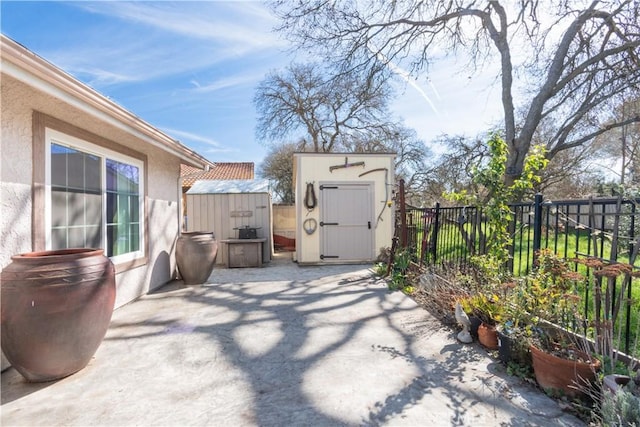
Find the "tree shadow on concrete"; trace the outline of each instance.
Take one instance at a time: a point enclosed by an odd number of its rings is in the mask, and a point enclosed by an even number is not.
[[[399,292],[389,293],[386,283],[361,266],[300,267],[288,264],[277,268],[214,270],[207,285],[189,288],[175,282],[117,311],[104,344],[110,354],[135,353],[123,377],[131,377],[120,403],[142,399],[149,390],[136,390],[136,378],[147,387],[157,387],[154,398],[139,416],[130,420],[130,424],[153,423],[156,410],[166,401],[189,408],[189,425],[239,424],[267,426],[300,425],[326,426],[390,424],[407,416],[412,420],[453,425],[465,425],[490,422],[492,415],[480,420],[470,417],[474,407],[483,405],[513,413],[514,425],[521,415],[501,394],[500,386],[505,379],[486,370],[486,358],[477,347],[457,344],[454,331],[443,331],[441,324],[409,298]],[[116,370],[121,361],[109,359],[99,368]],[[151,354],[164,356],[162,365],[150,366]],[[5,390],[3,374],[3,404],[7,395],[19,399],[20,392]],[[176,424],[170,414],[161,420],[165,424]],[[188,379],[170,383],[176,375]],[[192,347],[198,345],[206,347],[206,352]],[[440,416],[429,413],[435,408],[440,411]],[[98,378],[109,378],[102,372]]]

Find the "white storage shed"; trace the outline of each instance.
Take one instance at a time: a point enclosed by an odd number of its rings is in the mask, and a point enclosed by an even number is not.
[[[395,154],[329,153],[294,153],[294,171],[296,206],[296,260],[301,264],[347,263],[374,262],[382,248],[391,246],[394,228],[393,191],[395,187],[395,176],[394,172]]]
[[[255,266],[270,262],[273,252],[272,225],[272,203],[268,180],[199,180],[186,192],[186,231],[212,231],[219,244],[216,265],[225,265],[231,267],[244,267]],[[261,254],[261,259],[257,264],[250,259]],[[230,249],[236,253],[230,257]],[[258,251],[253,250],[256,243]]]

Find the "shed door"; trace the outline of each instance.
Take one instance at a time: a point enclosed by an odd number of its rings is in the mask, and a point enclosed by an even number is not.
[[[373,184],[320,184],[320,229],[321,259],[327,261],[368,261],[374,258],[373,189]]]

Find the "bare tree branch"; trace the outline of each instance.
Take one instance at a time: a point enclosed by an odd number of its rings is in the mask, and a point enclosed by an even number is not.
[[[548,142],[551,156],[586,142],[591,138],[622,126],[608,122],[613,118],[602,116],[609,109],[616,95],[626,90],[636,90],[640,82],[640,3],[636,0],[593,1],[586,5],[581,0],[558,0],[540,3],[536,0],[521,0],[514,2],[459,0],[387,1],[350,2],[335,0],[277,0],[271,3],[283,21],[279,28],[300,47],[320,54],[344,73],[380,73],[380,65],[402,65],[417,76],[443,53],[467,55],[473,68],[497,54],[500,62],[501,99],[504,117],[504,135],[509,147],[505,180],[508,184],[521,175],[524,162],[538,128],[545,119],[564,124]],[[530,97],[514,96],[515,65],[528,72],[536,81],[529,81]],[[525,58],[524,63],[514,64],[513,51]],[[527,112],[518,121],[515,112],[522,108]]]

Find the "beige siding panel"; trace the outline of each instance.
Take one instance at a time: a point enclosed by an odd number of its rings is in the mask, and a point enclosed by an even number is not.
[[[271,259],[273,248],[271,229],[271,202],[270,195],[266,193],[228,193],[223,194],[187,194],[187,206],[189,214],[187,225],[187,231],[212,231],[219,243],[218,255],[216,259],[216,265],[227,265],[228,251],[226,244],[220,242],[223,240],[238,238],[238,229],[246,226],[258,228],[257,233],[258,237],[267,239],[263,252],[263,263],[268,263]],[[241,214],[251,212],[250,216],[245,216]]]

